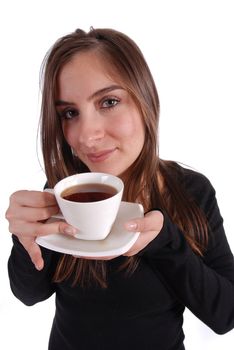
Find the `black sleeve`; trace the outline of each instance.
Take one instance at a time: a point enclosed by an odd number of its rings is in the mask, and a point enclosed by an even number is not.
[[[8,271],[11,289],[14,295],[25,304],[30,306],[36,303],[44,300],[50,297],[55,291],[55,285],[52,281],[53,276],[58,259],[58,255],[56,253],[41,247],[43,259],[44,259],[44,268],[40,271],[36,270],[27,252],[21,244],[16,236],[13,235],[13,247],[8,262]]]
[[[165,213],[164,216],[164,224],[162,230],[155,240],[151,242],[145,250],[143,255],[155,271],[160,274],[165,283],[172,293],[201,320],[218,334],[222,334],[231,330],[234,326],[234,259],[225,235],[222,218],[220,214],[216,199],[215,192],[211,184],[203,179],[200,188],[198,199],[201,207],[206,214],[209,224],[209,243],[205,254],[202,258],[194,253],[185,238],[183,234]]]

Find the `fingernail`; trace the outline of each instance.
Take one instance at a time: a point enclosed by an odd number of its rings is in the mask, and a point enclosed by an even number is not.
[[[75,228],[71,226],[67,226],[64,230],[64,233],[72,236],[76,236],[77,232],[77,228],[76,230]]]
[[[43,263],[39,263],[35,265],[35,266],[38,271],[42,270],[43,266]]]
[[[125,225],[126,229],[130,231],[135,231],[137,228],[137,223],[133,222],[127,222]]]

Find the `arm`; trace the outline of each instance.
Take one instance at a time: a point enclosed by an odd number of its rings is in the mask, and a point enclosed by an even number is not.
[[[26,305],[30,306],[36,303],[44,300],[50,297],[54,293],[55,289],[55,285],[52,281],[53,276],[58,259],[60,255],[46,249],[42,248],[42,254],[44,261],[44,268],[40,271],[37,270],[31,260],[27,252],[19,241],[17,237],[13,235],[12,237],[13,241],[13,247],[9,258],[8,265],[8,270],[10,282],[11,289],[14,295]]]
[[[145,250],[144,255],[154,270],[161,275],[165,283],[174,295],[200,319],[216,332],[222,334],[231,330],[234,326],[234,260],[224,232],[223,223],[219,210],[215,196],[215,192],[211,185],[206,183],[201,192],[202,199],[200,203],[207,216],[210,227],[210,239],[208,248],[203,258],[198,256],[192,251],[183,234],[171,221],[165,214],[163,228],[155,240],[151,242]]]

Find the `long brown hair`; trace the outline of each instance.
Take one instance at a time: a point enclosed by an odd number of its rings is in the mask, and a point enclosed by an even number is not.
[[[41,138],[45,169],[49,186],[53,187],[59,180],[69,175],[90,170],[73,154],[63,135],[61,121],[56,112],[55,105],[58,78],[61,68],[72,59],[75,54],[92,50],[110,67],[112,76],[120,82],[133,98],[142,116],[145,127],[145,141],[140,155],[127,172],[125,178],[125,185],[124,200],[131,202],[139,201],[143,204],[145,211],[155,207],[160,207],[165,210],[174,222],[180,227],[192,248],[196,253],[201,254],[207,240],[207,225],[203,214],[195,204],[189,199],[184,190],[172,174],[176,171],[176,165],[172,162],[167,162],[159,159],[158,144],[159,102],[158,95],[153,78],[143,55],[135,42],[122,33],[111,29],[92,29],[87,33],[79,29],[59,39],[47,54],[43,62],[42,73]],[[106,263],[102,261],[91,261],[64,255],[59,262],[55,276],[55,281],[59,282],[73,275],[74,281],[84,285],[94,281],[103,287],[106,287]],[[138,257],[127,258],[124,268],[132,273],[137,266]],[[163,189],[159,185],[159,177],[163,184]]]

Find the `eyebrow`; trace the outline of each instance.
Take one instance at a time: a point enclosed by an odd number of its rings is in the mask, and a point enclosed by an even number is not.
[[[99,90],[93,93],[92,95],[88,97],[88,101],[89,101],[105,93],[111,92],[111,91],[120,89],[124,90],[122,89],[124,88],[119,85],[113,85],[106,87]],[[61,100],[56,100],[55,103],[56,106],[60,106],[75,105],[75,104],[76,103],[67,101]]]

